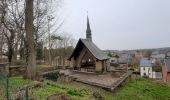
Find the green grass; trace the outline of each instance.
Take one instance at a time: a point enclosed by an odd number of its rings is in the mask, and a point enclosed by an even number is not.
[[[53,94],[61,93],[66,95],[70,97],[73,100],[89,100],[89,91],[86,89],[82,87],[79,87],[79,88],[72,86],[74,85],[63,84],[57,83],[57,84],[54,82],[50,81],[46,81],[47,84],[44,87],[36,89],[33,91],[33,95],[39,100],[46,100],[47,97]]]
[[[134,80],[136,79],[133,80],[129,82],[124,86],[118,90],[114,96],[115,97],[111,100],[170,100],[170,87],[167,85],[152,81],[153,80],[143,79]],[[110,100],[112,99],[107,99]]]
[[[10,95],[13,94],[23,87],[24,85],[28,85],[32,84],[33,81],[31,80],[25,79],[25,80],[20,76],[16,76],[14,77],[10,77],[9,80],[9,89]],[[4,84],[3,86],[2,81],[0,81],[0,94],[3,94],[1,95],[0,95],[0,99],[3,98],[4,90]]]
[[[9,80],[9,90],[13,92],[16,92],[18,89],[23,88],[24,85],[29,85],[33,83],[33,81],[31,80],[26,79],[24,80],[21,76],[18,76],[14,77],[10,77]]]
[[[43,87],[36,88],[32,90],[32,94],[28,94],[32,97],[36,97],[37,99],[38,100],[46,100],[47,97],[51,95],[59,93],[60,94],[65,94],[65,95],[70,97],[73,100],[95,100],[92,95],[93,95],[93,92],[97,92],[96,91],[101,94],[104,98],[104,100],[170,100],[170,86],[156,82],[155,82],[152,80],[145,79],[139,78],[141,79],[133,79],[123,86],[118,89],[115,94],[112,93],[104,90],[100,88],[98,88],[88,85],[75,82],[65,83],[58,83],[50,81],[45,81],[45,85],[43,85]],[[21,88],[25,85],[29,85],[33,83],[33,81],[29,80],[25,80],[21,77],[12,77],[10,78],[9,79],[9,88],[10,92],[14,92]],[[2,93],[2,85],[0,82],[0,90]],[[1,96],[0,94],[0,98],[2,98]]]

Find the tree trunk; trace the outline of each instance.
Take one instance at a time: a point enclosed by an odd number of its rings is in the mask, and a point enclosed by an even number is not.
[[[18,59],[17,54],[18,56],[18,40],[17,42],[14,46],[13,53],[13,60],[11,61],[17,61]]]
[[[12,62],[13,50],[12,46],[9,44],[8,47],[8,60],[10,64]]]
[[[3,33],[0,35],[1,36],[0,45],[0,62],[4,61],[2,59],[3,54],[3,50],[2,49],[4,40]],[[2,28],[1,25],[0,28]],[[2,32],[4,32],[3,30]]]
[[[28,46],[28,55],[27,70],[27,78],[35,80],[36,78],[36,56],[35,47],[34,40],[33,25],[33,0],[26,0],[26,4],[25,17],[25,22],[26,38],[26,42]]]

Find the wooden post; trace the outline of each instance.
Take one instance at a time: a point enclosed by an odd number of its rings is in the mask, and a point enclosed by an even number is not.
[[[9,100],[9,88],[8,90],[9,85],[8,87],[9,82],[8,78],[8,74],[5,75],[6,79],[6,94],[7,100]]]
[[[28,100],[28,86],[26,86],[25,89],[25,100]]]

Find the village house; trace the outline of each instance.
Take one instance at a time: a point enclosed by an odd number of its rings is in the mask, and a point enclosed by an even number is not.
[[[167,51],[166,54],[166,58],[170,58],[170,51]]]
[[[138,51],[135,51],[134,54],[135,58],[140,59],[145,56],[144,55],[141,51],[136,50]]]
[[[162,79],[162,73],[159,71],[157,71],[156,67],[155,67],[153,62],[152,59],[148,58],[142,58],[140,61],[140,73],[141,77],[146,77],[156,79]]]
[[[107,62],[109,58],[106,54],[103,54],[105,53],[101,51],[103,50],[101,50],[94,44],[92,40],[92,36],[90,26],[88,16],[87,19],[87,26],[86,35],[86,39],[79,39],[79,40],[72,54],[69,58],[68,60],[70,61],[70,67],[71,67],[75,70],[86,72],[106,72],[107,70]]]
[[[169,83],[170,83],[170,58],[166,57],[168,58],[164,59],[164,61],[162,65],[162,69],[163,81]]]
[[[152,73],[153,73],[152,69],[153,65],[152,67],[152,61],[150,59],[146,58],[142,58],[140,61],[140,73],[141,77],[147,77],[152,78]]]
[[[154,59],[158,59],[163,60],[165,58],[165,54],[161,53],[157,52],[159,51],[156,51],[152,52],[152,53],[150,57]]]

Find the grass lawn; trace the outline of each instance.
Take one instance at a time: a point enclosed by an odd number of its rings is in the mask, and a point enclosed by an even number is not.
[[[38,100],[46,100],[47,97],[53,94],[60,93],[64,94],[69,97],[73,100],[95,100],[92,95],[93,95],[93,92],[97,92],[96,91],[104,97],[104,100],[170,100],[170,86],[163,84],[158,83],[151,80],[145,79],[141,79],[135,80],[137,79],[133,79],[126,84],[118,89],[114,95],[113,94],[113,93],[106,91],[100,88],[98,88],[84,84],[76,83],[78,82],[64,83],[58,83],[46,80],[44,86],[39,88],[36,88],[32,90],[32,94],[28,94],[32,97],[36,97],[37,99]],[[33,81],[29,80],[23,80],[22,77],[11,77],[9,80],[9,86],[10,92],[14,92],[21,88],[25,85],[28,85],[33,83]],[[2,84],[0,84],[0,94],[2,93]],[[0,95],[0,99],[2,98],[1,95]]]
[[[9,90],[10,94],[12,94],[16,92],[25,85],[29,85],[32,84],[33,81],[31,80],[27,80],[29,79],[24,80],[21,76],[18,76],[14,77],[10,77],[9,80]],[[3,86],[1,79],[0,82],[0,100],[4,100],[1,98],[3,98],[4,92],[4,84]]]
[[[57,83],[50,81],[46,81],[46,83],[49,83],[44,86],[44,87],[36,89],[33,91],[33,95],[37,97],[38,99],[39,100],[46,100],[46,98],[52,94],[58,93],[62,93],[68,96],[73,100],[95,100],[95,98],[93,96],[93,92],[97,92],[101,94],[101,95],[106,98],[104,99],[106,100],[107,95],[108,96],[110,96],[113,94],[100,88],[98,88],[84,84],[79,83],[75,82],[69,83]]]
[[[165,84],[158,83],[151,80],[145,79],[141,79],[135,80],[135,79],[129,82],[124,86],[119,89],[114,96],[114,98],[109,100],[170,100],[170,86],[169,86]]]

